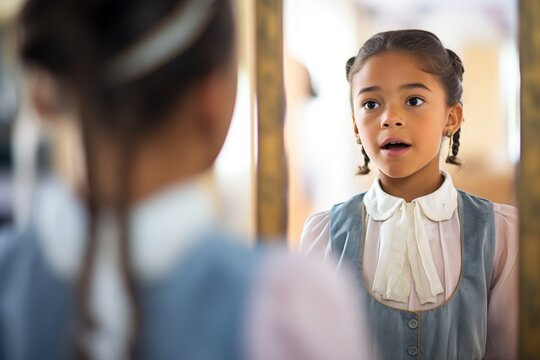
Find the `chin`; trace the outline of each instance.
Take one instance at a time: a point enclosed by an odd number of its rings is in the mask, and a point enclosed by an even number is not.
[[[379,172],[387,177],[395,179],[399,179],[406,178],[414,174],[416,172],[409,170],[411,169],[404,169],[403,167],[397,166],[393,166],[391,167],[383,167],[379,168]]]

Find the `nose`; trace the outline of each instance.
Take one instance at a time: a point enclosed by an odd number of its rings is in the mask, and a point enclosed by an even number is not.
[[[389,107],[384,113],[382,118],[381,119],[380,127],[383,128],[401,127],[405,126],[405,123],[402,117],[399,113],[399,112]]]

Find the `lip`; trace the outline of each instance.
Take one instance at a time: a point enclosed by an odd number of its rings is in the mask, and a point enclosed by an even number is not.
[[[390,137],[383,140],[383,141],[380,145],[380,151],[385,155],[391,157],[398,157],[404,154],[411,149],[411,144],[407,141],[401,138],[395,137]],[[407,147],[401,148],[384,149],[384,145],[385,146],[391,143],[402,143],[410,146]]]
[[[391,137],[384,139],[380,146],[381,149],[385,146],[393,142],[398,143],[402,143],[410,146],[411,144],[403,139],[398,137]]]

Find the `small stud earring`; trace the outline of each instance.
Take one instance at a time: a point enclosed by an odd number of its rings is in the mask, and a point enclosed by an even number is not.
[[[356,137],[358,138],[356,140],[357,144],[361,145],[362,143],[360,137]]]
[[[451,129],[447,129],[445,133],[446,137],[450,138],[452,135],[452,131]]]

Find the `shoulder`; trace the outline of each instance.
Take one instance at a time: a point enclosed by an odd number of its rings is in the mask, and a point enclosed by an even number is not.
[[[144,283],[142,294],[146,311],[148,315],[145,319],[149,328],[162,329],[157,332],[149,332],[146,341],[151,344],[143,358],[155,357],[154,349],[163,358],[184,358],[197,358],[228,359],[239,358],[238,339],[243,330],[243,323],[245,319],[245,308],[255,283],[255,279],[264,263],[260,257],[260,251],[250,247],[241,239],[218,234],[214,234],[203,238],[184,252],[174,267],[164,276],[153,278]]]
[[[496,218],[499,218],[504,221],[517,222],[518,212],[516,207],[510,205],[494,203],[493,205],[494,207],[494,211]]]
[[[169,316],[171,312],[182,313],[191,316],[203,307],[208,314],[212,313],[220,309],[229,309],[219,320],[215,320],[215,330],[204,328],[205,333],[212,333],[225,325],[238,310],[252,287],[254,281],[265,261],[264,251],[249,246],[241,239],[216,234],[202,239],[185,251],[172,268],[160,277],[152,277],[144,282],[146,295],[157,301],[166,301],[167,305],[153,310],[157,319]],[[177,307],[181,302],[183,307]],[[207,325],[201,324],[202,328]]]
[[[465,203],[470,206],[479,207],[486,207],[490,208],[493,207],[493,202],[485,198],[475,195],[466,192],[461,190],[457,189],[459,196],[459,197],[463,203]]]
[[[352,207],[356,207],[364,201],[364,198],[367,193],[368,192],[363,192],[353,196],[347,200],[336,204],[332,206],[331,212],[333,212],[338,211],[342,209],[346,210],[346,211]]]
[[[461,216],[461,220],[463,223],[478,224],[493,224],[494,221],[496,226],[498,219],[498,213],[496,209],[498,205],[487,199],[458,190],[459,196],[459,203]]]
[[[256,263],[253,252],[248,250],[242,243],[235,244],[233,241],[220,236],[211,236],[198,240],[183,251],[168,268],[157,276],[145,277],[141,278],[145,291],[153,297],[161,299],[175,299],[183,302],[186,298],[186,294],[190,294],[187,308],[196,308],[206,301],[209,296],[214,300],[233,292],[244,293],[249,283],[253,267]],[[165,313],[169,310],[163,308],[160,313]]]
[[[493,211],[495,218],[496,222],[501,222],[517,223],[517,208],[511,205],[495,203],[487,199],[459,190],[458,191],[463,202],[465,202],[469,205],[472,205],[476,207],[486,207]]]
[[[354,196],[343,202],[338,203],[332,206],[330,210],[323,211],[317,212],[309,216],[306,220],[304,227],[304,232],[307,230],[319,231],[327,227],[333,214],[337,212],[344,212],[347,214],[350,212],[351,208],[358,209],[359,207],[358,205],[362,203],[365,193],[361,193]]]
[[[494,210],[495,221],[496,231],[497,237],[503,239],[515,239],[515,243],[517,244],[518,220],[518,212],[516,207],[508,205],[495,203],[493,206]]]
[[[334,229],[339,228],[346,228],[347,224],[361,216],[362,208],[361,204],[366,193],[360,193],[343,202],[336,204],[329,210],[319,212],[315,213],[308,217],[305,223],[301,237],[300,246],[300,251],[306,253],[322,253],[326,259],[331,253],[329,247],[331,227]]]
[[[251,341],[247,341],[249,358],[258,359],[278,358],[283,359],[323,359],[368,358],[362,353],[369,343],[362,332],[363,320],[351,277],[345,272],[336,272],[335,268],[317,258],[280,253],[270,257],[258,280],[250,302],[247,331]],[[294,343],[284,340],[295,339]]]
[[[307,233],[312,232],[320,233],[326,227],[327,227],[330,220],[331,212],[330,210],[324,210],[326,211],[317,212],[311,215],[306,219],[302,236],[307,235]]]
[[[184,267],[188,267],[192,273],[198,273],[202,276],[209,276],[213,277],[247,279],[247,274],[251,273],[251,269],[257,266],[263,255],[263,251],[249,247],[244,240],[225,234],[216,234],[207,237],[201,241],[191,249],[182,262]]]
[[[368,192],[366,193],[361,193],[354,196],[344,202],[334,205],[331,210],[332,228],[337,228],[348,227],[352,222],[356,222],[356,219],[360,218],[362,215],[363,204],[372,196],[373,192]]]
[[[329,227],[331,214],[329,210],[315,213],[309,216],[306,221],[301,235],[300,244],[300,253],[317,253],[324,254],[326,248],[330,238],[330,231]]]
[[[350,274],[346,272],[336,272],[335,267],[319,258],[310,256],[302,256],[298,254],[291,254],[284,251],[275,251],[270,254],[257,279],[257,287],[270,296],[265,299],[272,297],[279,303],[279,298],[285,294],[295,298],[299,305],[303,303],[303,299],[310,301],[322,301],[321,297],[331,298],[336,294],[342,294],[343,291],[351,293],[347,295],[353,296],[353,292],[349,286],[352,282],[352,278],[349,278]],[[346,298],[338,296],[335,300],[344,301]]]
[[[478,211],[489,212],[493,213],[496,231],[497,235],[506,234],[512,237],[516,237],[513,232],[517,233],[518,217],[517,208],[513,206],[504,204],[494,203],[487,199],[458,190],[462,202],[467,205],[469,209],[473,208]]]

